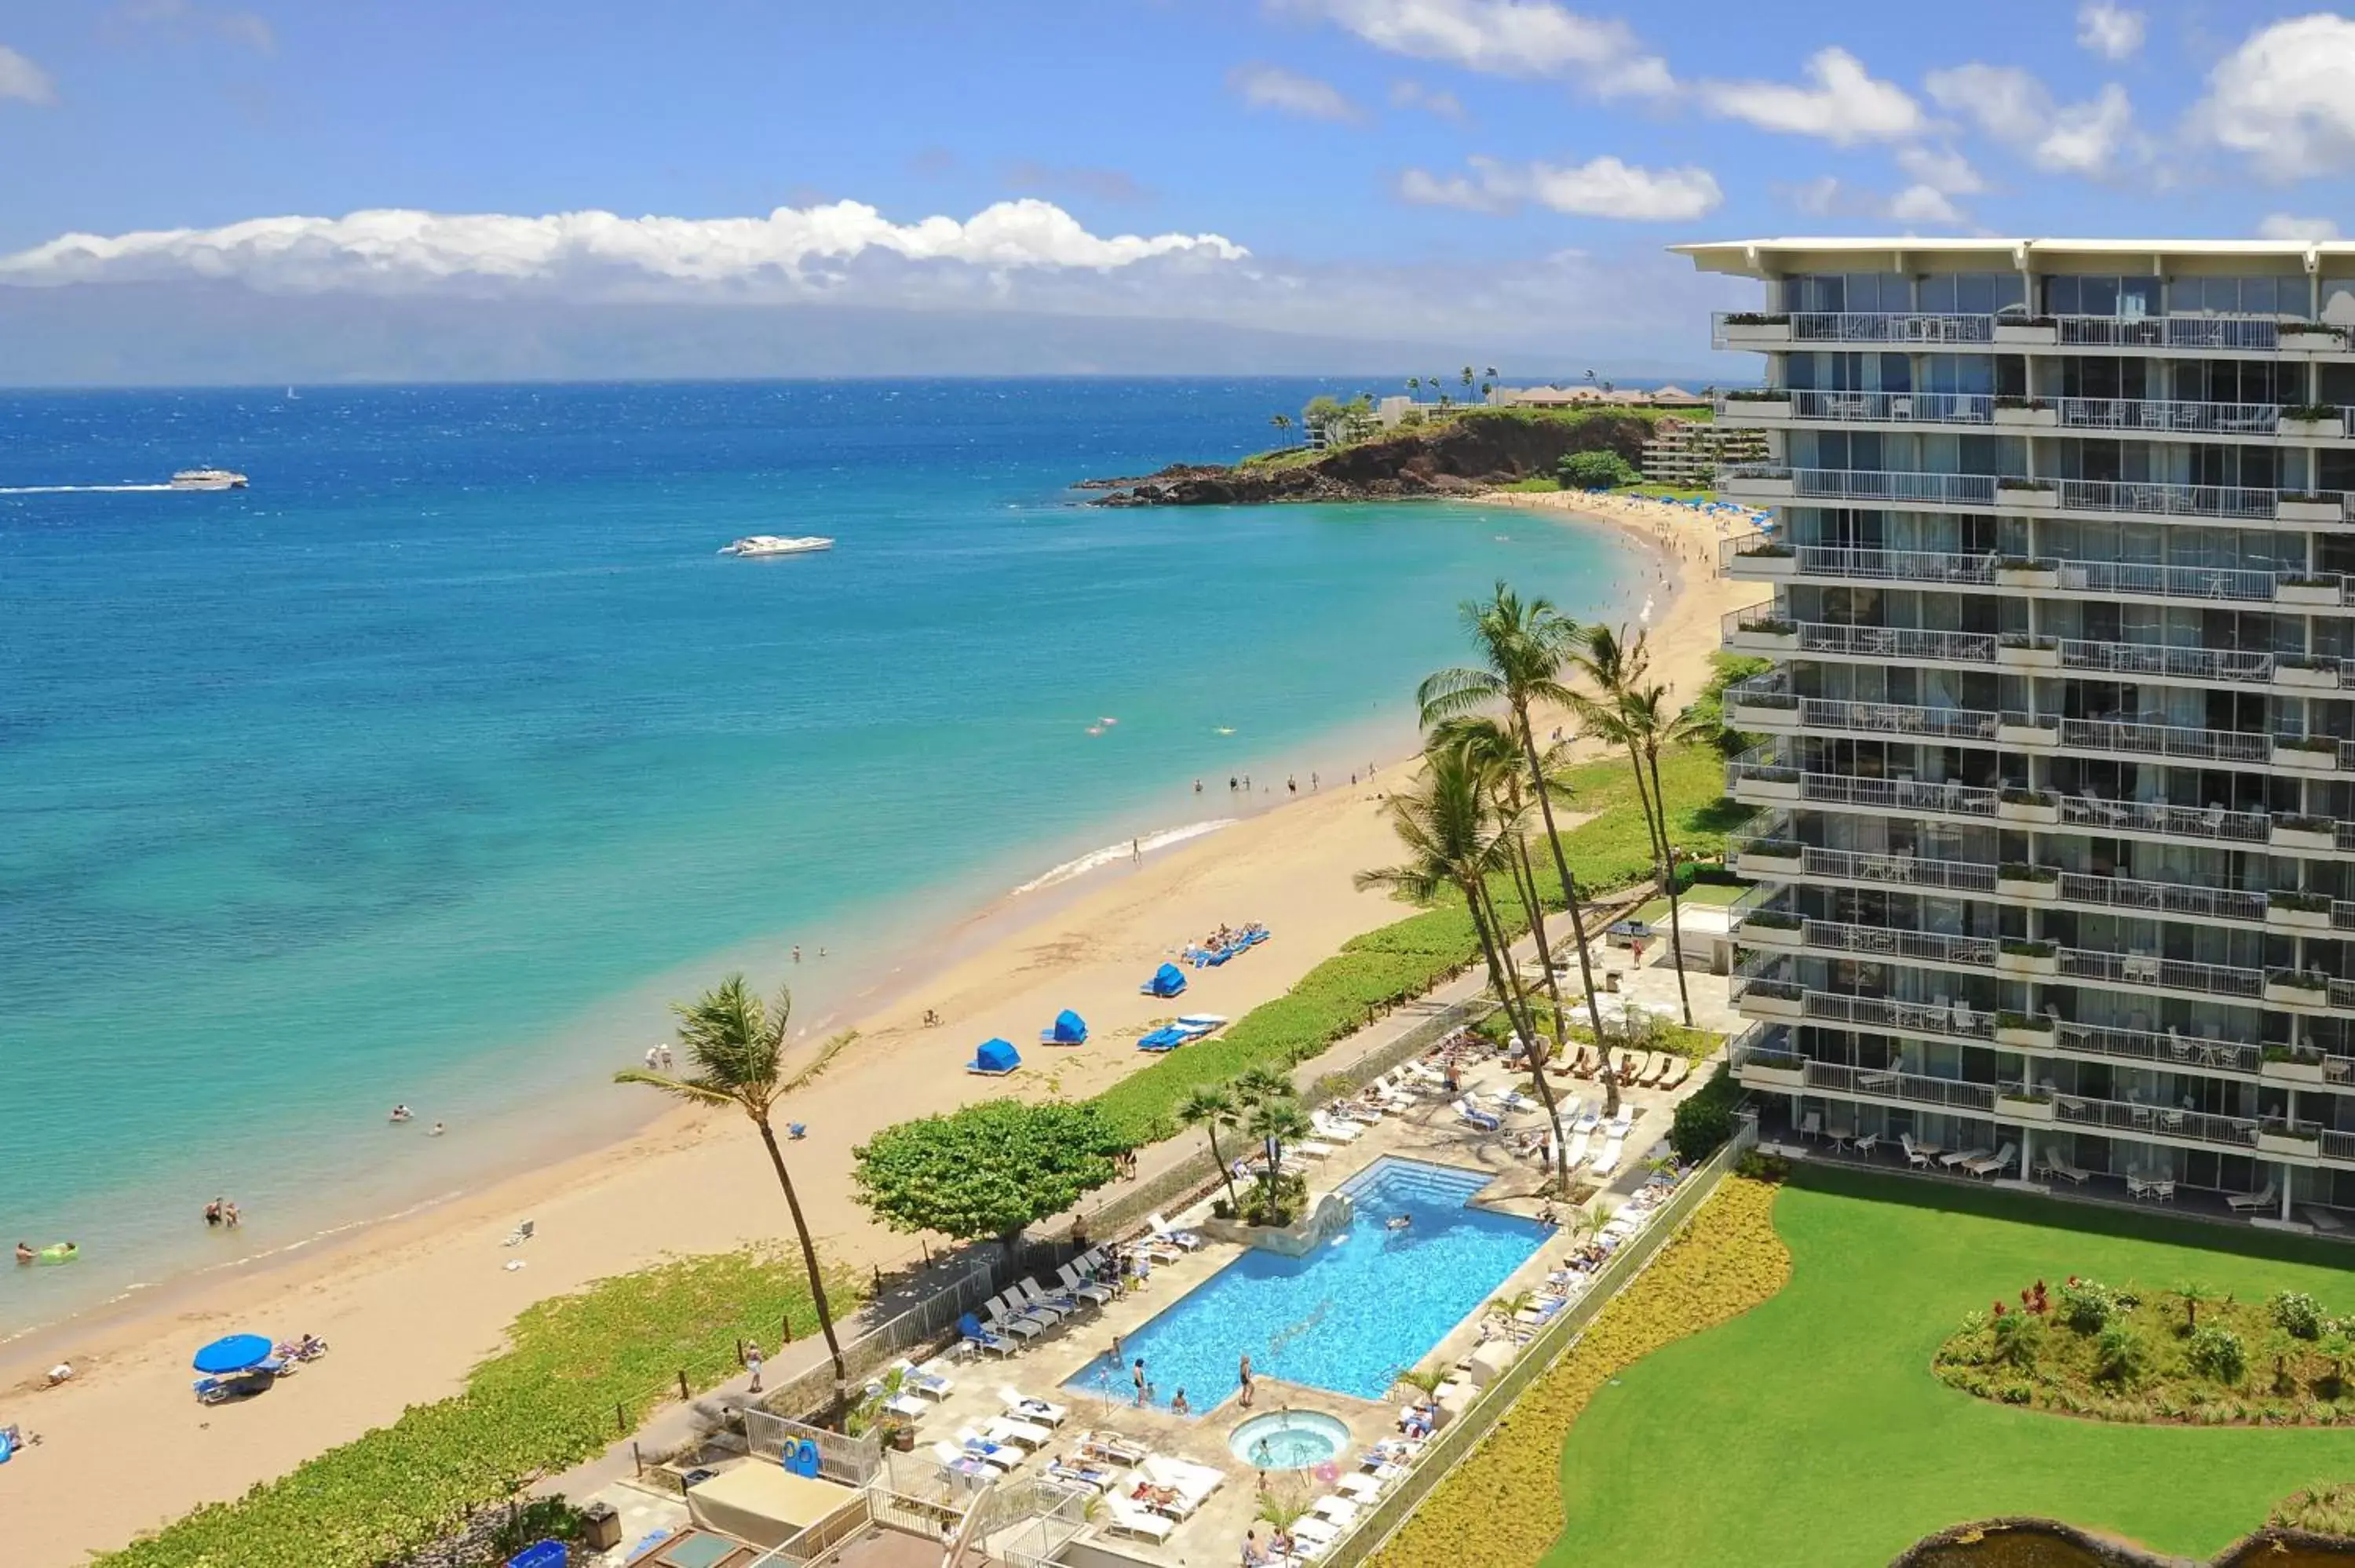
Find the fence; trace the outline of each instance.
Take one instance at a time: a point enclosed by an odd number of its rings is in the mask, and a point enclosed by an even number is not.
[[[1374,1555],[1450,1473],[1467,1457],[1529,1387],[1574,1348],[1597,1314],[1646,1268],[1659,1250],[1688,1221],[1757,1139],[1754,1119],[1743,1118],[1734,1137],[1710,1160],[1686,1179],[1667,1205],[1608,1261],[1592,1287],[1537,1335],[1524,1352],[1457,1417],[1441,1429],[1398,1487],[1365,1513],[1323,1559],[1329,1568],[1355,1568]]]
[[[787,1537],[785,1541],[752,1563],[750,1568],[794,1568],[816,1561],[864,1532],[874,1520],[868,1494],[862,1490],[848,1503],[825,1518]]]
[[[777,1463],[803,1441],[812,1442],[817,1450],[822,1477],[854,1488],[864,1487],[880,1468],[879,1440],[874,1434],[854,1436],[782,1417],[762,1409],[749,1408],[744,1413],[748,1453],[757,1458]]]
[[[967,1263],[954,1282],[841,1345],[847,1373],[855,1384],[895,1358],[944,1340],[963,1313],[975,1308],[998,1288],[994,1263],[976,1258]],[[805,1414],[828,1407],[835,1401],[834,1372],[827,1360],[779,1384],[762,1398],[760,1408],[775,1418],[780,1413]]]

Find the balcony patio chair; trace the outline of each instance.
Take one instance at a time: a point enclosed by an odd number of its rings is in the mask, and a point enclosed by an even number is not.
[[[1803,1139],[1820,1139],[1822,1131],[1822,1118],[1820,1113],[1811,1111],[1804,1114],[1798,1131]]]
[[[2130,1171],[2126,1174],[2126,1182],[2130,1198],[2137,1200],[2152,1196],[2155,1192],[2155,1183],[2147,1181],[2137,1173]]]
[[[2269,1177],[2264,1186],[2258,1192],[2252,1193],[2229,1193],[2224,1196],[2229,1211],[2236,1213],[2260,1212],[2271,1209],[2275,1203],[2278,1195],[2275,1179]]]
[[[1965,1167],[1975,1161],[1986,1159],[1991,1151],[1983,1145],[1972,1149],[1952,1151],[1938,1156],[1938,1162],[1945,1168],[1950,1171]]]
[[[2017,1152],[2017,1145],[2011,1142],[2004,1142],[1993,1155],[1964,1161],[1963,1168],[1975,1178],[1981,1178],[1998,1173],[2009,1168]]]
[[[1853,1140],[1852,1152],[1863,1156],[1870,1156],[1875,1151],[1881,1139],[1881,1134],[1878,1132],[1863,1134]]]

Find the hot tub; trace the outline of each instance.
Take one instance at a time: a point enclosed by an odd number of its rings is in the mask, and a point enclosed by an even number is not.
[[[1352,1444],[1348,1426],[1334,1416],[1312,1411],[1288,1411],[1257,1415],[1239,1425],[1229,1436],[1230,1450],[1241,1461],[1262,1470],[1298,1470],[1341,1457]]]

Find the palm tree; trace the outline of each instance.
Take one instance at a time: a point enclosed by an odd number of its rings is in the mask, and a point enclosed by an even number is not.
[[[1599,1045],[1604,1037],[1577,882],[1567,863],[1553,818],[1552,796],[1536,743],[1531,709],[1538,703],[1572,706],[1572,694],[1561,679],[1561,669],[1577,647],[1578,629],[1543,598],[1524,601],[1499,580],[1489,602],[1465,602],[1460,613],[1484,659],[1482,667],[1462,667],[1436,672],[1418,687],[1417,698],[1424,727],[1501,701],[1529,775],[1572,922],[1594,1036]],[[1540,900],[1529,907],[1530,924],[1550,975],[1551,959]],[[1615,1085],[1607,1091],[1615,1114]]]
[[[1547,1051],[1517,975],[1511,969],[1509,948],[1488,893],[1489,880],[1510,865],[1506,841],[1514,829],[1497,825],[1491,805],[1481,793],[1475,770],[1463,750],[1444,747],[1425,754],[1423,773],[1413,788],[1391,796],[1386,805],[1395,832],[1410,852],[1410,860],[1397,865],[1356,874],[1357,887],[1385,886],[1426,903],[1452,885],[1465,900],[1495,991],[1517,1033],[1530,1044],[1526,1055],[1533,1085],[1552,1125],[1557,1125],[1552,1090],[1542,1071]],[[1567,1169],[1558,1167],[1558,1178],[1566,1183]]]
[[[1411,376],[1406,379],[1405,385],[1411,392],[1419,390],[1423,385],[1421,376]]]
[[[1289,443],[1289,431],[1295,422],[1289,415],[1280,412],[1271,416],[1270,422],[1280,433],[1284,435],[1287,444]]]
[[[1448,1368],[1433,1364],[1429,1366],[1402,1369],[1397,1373],[1393,1386],[1410,1387],[1435,1403],[1439,1391],[1448,1380]]]
[[[822,1332],[831,1356],[838,1395],[847,1383],[847,1375],[812,1237],[772,1125],[772,1113],[783,1096],[815,1077],[855,1036],[847,1032],[828,1041],[813,1062],[787,1078],[781,1068],[791,1007],[791,991],[782,988],[773,1007],[748,988],[742,974],[734,974],[691,1003],[674,1004],[680,1041],[694,1072],[685,1077],[641,1069],[616,1073],[615,1083],[646,1085],[680,1098],[709,1107],[732,1106],[743,1111],[758,1128],[788,1205]]]
[[[1534,1289],[1524,1288],[1491,1300],[1489,1309],[1504,1318],[1508,1323],[1535,1304],[1537,1298]]]
[[[1254,1107],[1270,1100],[1293,1098],[1297,1093],[1289,1075],[1272,1067],[1258,1065],[1248,1069],[1232,1080],[1227,1087],[1242,1107]]]
[[[1476,378],[1474,367],[1467,364],[1462,367],[1460,375],[1461,384],[1468,390],[1473,387]]]
[[[2196,1331],[2197,1308],[2201,1303],[2216,1300],[2216,1293],[2199,1281],[2185,1281],[2176,1287],[2177,1294],[2183,1300],[2187,1312],[2187,1334]]]
[[[1310,1121],[1294,1099],[1285,1097],[1265,1099],[1253,1106],[1244,1129],[1260,1140],[1267,1159],[1264,1180],[1271,1218],[1279,1213],[1277,1200],[1284,1146],[1287,1142],[1305,1139],[1312,1129]]]
[[[1675,853],[1668,834],[1664,799],[1658,787],[1657,749],[1664,740],[1686,741],[1698,732],[1698,721],[1684,714],[1673,721],[1663,721],[1664,688],[1641,684],[1649,665],[1645,636],[1640,633],[1631,641],[1600,624],[1584,629],[1570,663],[1594,692],[1573,694],[1572,701],[1588,735],[1622,748],[1629,758],[1653,860],[1671,906],[1671,948],[1686,1028],[1693,1027],[1681,943],[1680,897],[1674,874]]]
[[[1231,1171],[1218,1142],[1220,1128],[1233,1129],[1239,1126],[1236,1100],[1229,1092],[1216,1086],[1197,1086],[1177,1109],[1178,1118],[1184,1126],[1206,1128],[1210,1149],[1224,1183],[1231,1206],[1241,1211]]]
[[[1499,375],[1497,368],[1493,366],[1487,366],[1484,371],[1484,377],[1490,382],[1497,380]]]
[[[1479,786],[1495,803],[1498,821],[1526,821],[1526,781],[1518,743],[1507,726],[1490,715],[1465,714],[1442,720],[1433,730],[1428,747],[1458,748],[1477,776]],[[1552,1008],[1554,1038],[1563,1038],[1566,1016],[1550,956],[1542,938],[1542,903],[1525,834],[1516,832],[1507,837],[1517,897],[1525,909],[1532,911],[1532,930],[1538,932],[1546,988]]]
[[[1671,945],[1687,1029],[1693,1026],[1681,942],[1680,904],[1675,847],[1671,839],[1658,759],[1664,746],[1686,746],[1700,738],[1705,726],[1690,706],[1670,715],[1665,686],[1656,683],[1623,693],[1620,706],[1630,736],[1648,775],[1658,861],[1671,908]]]

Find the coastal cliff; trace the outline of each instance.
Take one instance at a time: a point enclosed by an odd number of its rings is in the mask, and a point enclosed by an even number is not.
[[[1231,466],[1177,463],[1146,477],[1083,481],[1081,488],[1105,490],[1092,504],[1106,506],[1194,505],[1296,502],[1330,502],[1461,494],[1535,476],[1551,476],[1562,457],[1583,450],[1611,450],[1635,464],[1652,422],[1637,415],[1586,412],[1564,416],[1469,409],[1444,424],[1352,445],[1317,457],[1301,449],[1262,455]]]

